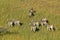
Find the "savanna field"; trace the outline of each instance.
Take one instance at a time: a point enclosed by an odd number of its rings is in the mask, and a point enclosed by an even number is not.
[[[0,34],[0,40],[60,40],[60,0],[0,0],[0,26],[4,26],[2,27],[7,28],[9,28],[8,30],[9,32],[10,33],[6,33]],[[44,16],[48,19],[50,23],[54,25],[56,29],[55,31],[47,31],[46,27],[42,27],[38,28],[41,29],[37,32],[35,32],[35,33],[30,30],[29,23],[32,19],[35,20],[40,20],[42,16]],[[23,25],[19,27],[17,25],[14,27],[10,27],[10,28],[9,27],[7,24],[7,19],[18,19],[23,22]],[[36,12],[34,17],[30,18],[28,16],[28,12],[29,14],[28,10],[32,8],[33,6],[33,8]]]

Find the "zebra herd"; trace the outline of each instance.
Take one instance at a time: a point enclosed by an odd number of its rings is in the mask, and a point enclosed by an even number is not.
[[[54,25],[49,23],[48,19],[46,17],[42,17],[41,20],[37,21],[32,20],[31,23],[29,23],[30,26],[32,31],[35,32],[38,30],[39,30],[39,26],[44,26],[48,29],[46,30],[50,30],[54,31],[55,29]],[[29,15],[27,16],[31,17],[34,16],[35,10],[34,12],[33,7],[30,11],[29,9]]]
[[[47,19],[45,18],[43,18],[39,21],[33,21],[29,24],[31,28],[32,31],[35,32],[40,29],[39,28],[41,25],[43,27],[44,25],[47,29],[48,30],[54,31],[55,29],[54,25],[53,24],[49,24]]]
[[[33,20],[29,23],[29,25],[31,29],[31,31],[35,32],[40,29],[39,28],[41,25],[43,27],[44,26],[48,29],[46,30],[50,30],[54,31],[55,29],[54,25],[49,23],[48,19],[44,17],[42,17],[41,20],[37,21]],[[7,19],[8,24],[10,27],[14,27],[15,25],[22,26],[24,24],[19,20],[13,20],[15,19],[11,20]],[[35,12],[33,9],[34,8],[30,9],[28,15],[29,17],[33,17]],[[1,30],[0,30],[1,33],[3,31]],[[4,30],[6,29],[1,28]]]

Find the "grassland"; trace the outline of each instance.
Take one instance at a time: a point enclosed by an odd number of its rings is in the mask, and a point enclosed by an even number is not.
[[[8,33],[0,35],[0,40],[60,40],[60,0],[0,0],[0,26],[9,27],[7,24],[7,19],[17,19],[21,20],[24,24],[20,27],[16,26],[12,28],[8,29],[11,33]],[[37,33],[31,32],[30,28],[28,24],[32,19],[37,20],[41,20],[39,19],[43,16],[44,16],[48,19],[51,24],[54,24],[55,28],[56,26],[56,31],[52,32],[51,31],[47,31],[45,27],[40,27],[40,31],[36,32]],[[29,9],[33,7],[34,9],[35,10],[36,10],[35,16],[31,18],[30,18],[27,16],[28,12]]]

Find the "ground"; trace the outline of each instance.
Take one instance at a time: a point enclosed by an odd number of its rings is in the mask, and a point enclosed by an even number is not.
[[[8,28],[8,31],[10,31],[10,32],[2,34],[0,34],[0,40],[60,40],[60,0],[0,0],[0,26],[2,26]],[[36,20],[40,20],[42,16],[44,16],[48,19],[51,24],[55,24],[54,25],[56,29],[54,32],[50,31],[46,31],[48,30],[44,27],[40,27],[40,30],[39,31],[35,33],[31,31],[29,25],[28,24],[32,19]],[[11,28],[11,27],[9,29],[9,25],[8,27],[7,23],[7,19],[18,19],[23,22],[23,25],[19,27],[20,26],[15,25],[17,26]],[[30,18],[27,16],[28,12],[28,10],[32,8],[33,6],[34,10],[36,10],[35,16],[31,18]]]

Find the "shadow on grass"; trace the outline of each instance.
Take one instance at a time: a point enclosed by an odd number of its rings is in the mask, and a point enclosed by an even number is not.
[[[11,32],[7,31],[5,32],[1,32],[0,35],[1,36],[9,34],[20,34],[17,32]]]

